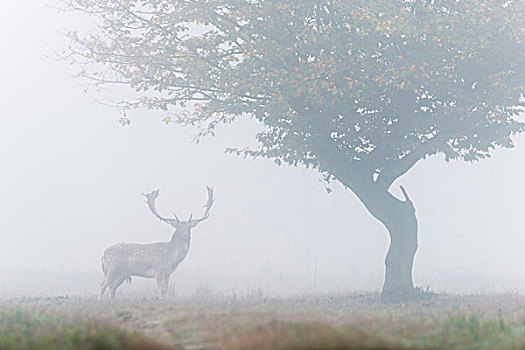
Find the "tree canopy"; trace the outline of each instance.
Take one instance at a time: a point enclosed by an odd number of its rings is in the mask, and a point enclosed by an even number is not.
[[[333,175],[334,162],[345,165],[345,170],[368,176],[387,186],[420,159],[441,152],[449,159],[461,158],[470,161],[488,157],[491,147],[512,147],[511,135],[524,129],[516,119],[523,89],[524,65],[524,36],[523,1],[449,1],[431,4],[427,2],[379,1],[270,0],[261,1],[235,0],[208,1],[138,0],[75,0],[70,4],[100,19],[96,32],[82,36],[70,32],[73,43],[71,48],[84,62],[103,63],[108,69],[93,65],[80,74],[105,83],[124,83],[145,94],[127,105],[169,110],[173,106],[189,107],[191,111],[170,117],[169,121],[201,125],[203,133],[213,133],[218,125],[244,115],[254,116],[267,127],[258,136],[260,149],[246,151],[252,155],[261,155],[296,165],[302,163]]]

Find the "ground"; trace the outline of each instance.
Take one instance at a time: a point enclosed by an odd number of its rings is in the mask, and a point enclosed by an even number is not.
[[[241,296],[229,296],[211,295],[179,298],[173,297],[163,300],[147,297],[122,298],[114,302],[87,297],[7,298],[0,301],[0,349],[60,348],[89,349],[160,349],[311,349],[392,348],[525,349],[525,297],[515,294],[457,296],[439,295],[411,304],[383,304],[377,294],[351,294],[292,297],[265,297],[261,291]]]

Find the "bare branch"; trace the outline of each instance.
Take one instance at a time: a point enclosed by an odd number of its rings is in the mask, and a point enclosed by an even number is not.
[[[405,186],[400,186],[400,188],[402,192],[406,202],[410,202],[410,203],[412,202],[409,197],[404,187]]]

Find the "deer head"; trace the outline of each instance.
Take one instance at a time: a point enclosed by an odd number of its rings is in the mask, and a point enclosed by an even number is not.
[[[188,220],[184,221],[179,219],[175,213],[173,213],[174,218],[166,218],[160,215],[156,208],[155,202],[159,194],[159,190],[151,191],[153,192],[142,194],[146,199],[147,204],[150,210],[156,218],[157,217],[160,221],[167,223],[176,229],[175,234],[180,234],[189,236],[190,230],[209,217],[209,212],[212,206],[214,201],[213,194],[213,189],[207,185],[208,199],[204,206],[205,210],[204,214],[201,218],[197,219],[193,219],[193,214],[191,214]]]

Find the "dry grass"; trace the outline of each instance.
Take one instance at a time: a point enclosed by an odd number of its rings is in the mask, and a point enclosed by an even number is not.
[[[84,348],[101,349],[105,347],[89,347],[93,340],[111,345],[107,349],[160,349],[159,345],[148,339],[154,339],[172,348],[199,349],[368,349],[399,348],[412,349],[525,349],[525,298],[518,295],[478,296],[442,296],[408,305],[386,305],[380,302],[378,295],[334,295],[300,298],[266,298],[262,295],[241,300],[210,295],[205,298],[172,299],[164,301],[145,299],[128,299],[112,303],[86,298],[63,298],[6,300],[0,307],[0,315],[11,315],[11,322],[0,322],[0,349],[6,339],[15,339],[5,335],[13,332],[13,325],[26,346],[14,349],[29,349],[28,345],[36,339],[45,345],[57,341],[65,349],[81,349],[70,344],[88,344]],[[23,329],[32,329],[31,334]],[[76,339],[77,343],[66,339]],[[98,338],[89,335],[98,334]]]
[[[115,325],[94,320],[86,320],[74,315],[54,315],[38,309],[23,307],[14,307],[0,309],[0,350],[28,350],[32,349],[51,350],[64,350],[69,349],[82,350],[127,349],[132,350],[155,349],[168,349],[168,346],[152,340],[136,333],[123,330]]]
[[[395,348],[400,349],[405,347],[398,342],[384,340],[381,336],[367,333],[358,329],[350,328],[335,327],[328,324],[319,322],[308,323],[294,323],[274,321],[257,327],[253,330],[229,339],[224,342],[223,347],[227,349],[241,349],[280,350],[288,349],[292,350],[315,349],[380,349]]]

